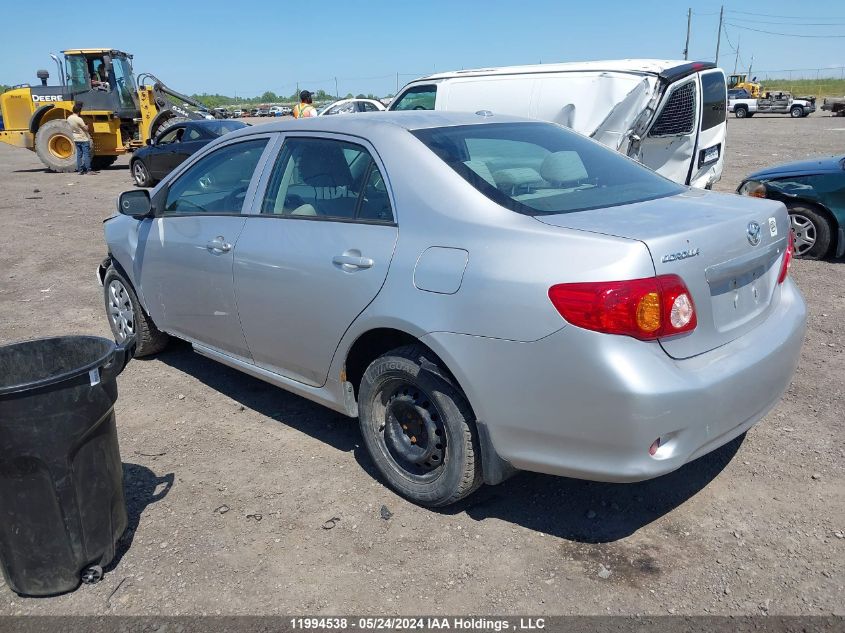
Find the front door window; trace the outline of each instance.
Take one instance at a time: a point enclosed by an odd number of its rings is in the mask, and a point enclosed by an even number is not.
[[[198,161],[176,180],[169,190],[164,208],[164,215],[229,214],[237,214],[241,212],[245,195],[255,169],[267,143],[267,139],[256,139],[228,145],[211,153]]]

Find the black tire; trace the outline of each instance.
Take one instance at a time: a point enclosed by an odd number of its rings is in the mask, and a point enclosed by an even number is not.
[[[97,170],[105,169],[109,167],[115,163],[118,157],[109,155],[105,155],[101,156],[96,156],[92,157],[92,169]]]
[[[794,233],[795,245],[795,256],[802,259],[817,260],[824,258],[830,249],[833,233],[832,228],[827,218],[816,208],[800,203],[787,205],[790,217],[791,229]]]
[[[133,159],[130,165],[130,171],[135,184],[141,187],[150,187],[154,185],[155,181],[151,176],[148,168],[142,159]]]
[[[735,109],[735,117],[738,118],[746,118],[748,115],[748,108],[744,106],[737,106]]]
[[[473,414],[462,391],[447,379],[432,353],[421,345],[410,345],[389,351],[372,362],[363,375],[359,392],[359,415],[361,431],[371,458],[391,488],[410,500],[424,506],[437,507],[449,505],[472,493],[483,482],[478,441]]]
[[[132,286],[114,266],[110,266],[106,272],[103,285],[106,313],[109,324],[116,341],[121,343],[134,335],[136,340],[135,358],[154,354],[164,349],[168,344],[169,336],[158,329],[140,304]],[[122,309],[121,314],[129,326],[125,328],[120,326],[120,319],[115,313],[115,304]]]
[[[801,106],[793,106],[790,110],[790,116],[793,118],[800,118],[804,116],[804,108]]]
[[[35,150],[39,158],[50,171],[65,173],[76,171],[76,150],[70,125],[65,119],[48,121],[38,129],[35,139]]]

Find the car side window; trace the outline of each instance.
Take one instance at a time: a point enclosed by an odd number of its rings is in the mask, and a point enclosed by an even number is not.
[[[384,181],[369,152],[362,145],[329,139],[305,138],[291,138],[286,141],[271,175],[262,206],[262,214],[317,219],[381,221],[392,222],[393,216]]]
[[[178,125],[158,138],[157,145],[164,145],[180,141],[183,134],[184,134],[185,128]]]
[[[203,134],[196,128],[188,128],[183,136],[182,141],[195,141],[203,138]]]
[[[378,111],[378,108],[373,104],[369,102],[364,102],[362,103],[363,107],[363,110],[366,112],[374,111]]]
[[[164,215],[192,215],[209,213],[218,214],[237,214],[241,212],[245,195],[255,169],[267,143],[267,139],[258,139],[228,145],[210,153],[199,160],[173,182],[168,191],[164,209]]]
[[[403,94],[391,105],[390,109],[395,111],[410,110],[434,110],[435,108],[437,85],[421,85],[410,88]]]

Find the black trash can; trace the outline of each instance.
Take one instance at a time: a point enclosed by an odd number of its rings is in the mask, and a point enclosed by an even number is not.
[[[118,346],[110,340],[89,336],[70,336],[35,340],[0,347],[0,566],[9,586],[18,594],[34,596],[54,595],[76,589],[82,580],[96,581],[114,557],[116,542],[128,526],[114,409],[117,393],[116,378],[132,356],[133,344]]]

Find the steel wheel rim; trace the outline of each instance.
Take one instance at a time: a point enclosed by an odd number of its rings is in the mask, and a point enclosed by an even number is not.
[[[68,159],[73,155],[74,147],[72,141],[62,134],[56,134],[49,139],[48,148],[52,155],[60,159]]]
[[[141,186],[146,180],[146,171],[144,165],[140,161],[136,161],[133,167],[133,172],[136,182]]]
[[[808,217],[798,214],[790,214],[791,229],[793,232],[794,245],[795,251],[798,256],[803,256],[815,246],[817,237],[815,224]]]
[[[124,285],[118,280],[113,280],[109,283],[108,290],[108,316],[114,334],[118,342],[123,342],[135,335],[135,318],[131,300],[128,292]]]
[[[429,483],[436,480],[443,474],[448,457],[447,448],[447,438],[443,414],[428,393],[408,381],[398,379],[387,382],[378,395],[374,412],[374,423],[380,451],[398,473],[415,483]]]

